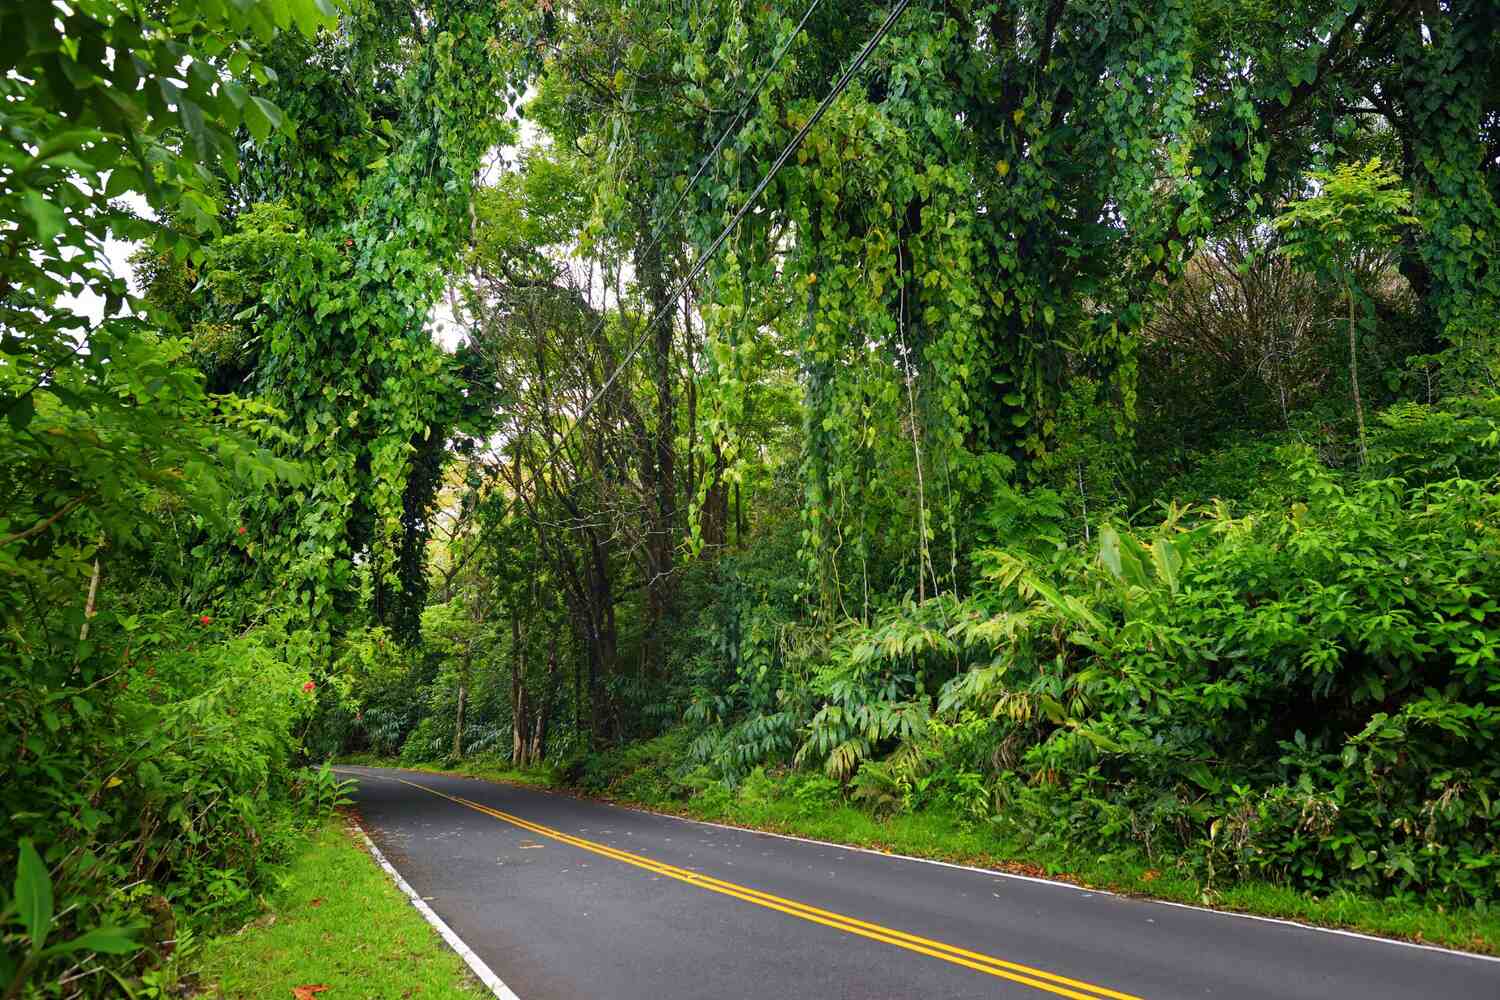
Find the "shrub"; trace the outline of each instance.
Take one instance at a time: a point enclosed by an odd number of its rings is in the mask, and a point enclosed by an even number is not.
[[[1002,803],[1002,823],[1029,837],[1109,851],[1129,842],[1149,856],[1176,855],[1210,878],[1250,873],[1314,888],[1342,886],[1383,893],[1423,892],[1462,902],[1500,897],[1500,757],[1500,479],[1437,477],[1444,470],[1477,474],[1497,467],[1491,403],[1475,401],[1444,413],[1402,407],[1382,415],[1371,444],[1372,463],[1410,476],[1367,479],[1330,473],[1306,447],[1279,452],[1280,479],[1261,495],[1284,499],[1241,518],[1224,509],[1173,509],[1158,527],[1138,533],[1106,527],[1098,545],[1044,558],[1023,549],[995,549],[982,556],[988,579],[967,598],[901,604],[847,638],[846,654],[835,654],[803,755],[855,781],[856,794],[887,812],[935,800],[981,800],[969,774],[984,774]],[[1455,461],[1439,469],[1423,461],[1422,438],[1447,440]]]
[[[170,955],[182,929],[223,926],[251,914],[286,859],[307,816],[333,808],[340,796],[330,774],[309,774],[298,768],[296,730],[311,714],[315,694],[285,652],[290,638],[273,624],[230,636],[202,618],[173,614],[126,616],[96,623],[89,659],[52,683],[42,684],[8,658],[0,661],[0,753],[8,762],[8,779],[0,785],[0,867],[15,871],[28,844],[34,844],[57,904],[48,937],[85,939],[98,926],[121,927],[154,960]],[[51,982],[79,956],[59,954],[33,965],[36,983]],[[14,922],[2,927],[7,947],[19,956],[24,929]]]

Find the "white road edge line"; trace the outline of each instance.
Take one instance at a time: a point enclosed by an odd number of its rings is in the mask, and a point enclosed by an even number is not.
[[[427,922],[439,933],[444,940],[466,963],[477,978],[500,1000],[519,1000],[518,996],[497,975],[425,902],[390,863],[364,830],[356,821],[349,819],[350,826],[358,832],[373,857],[393,880]]]
[[[610,806],[649,815],[721,829],[772,837],[820,846],[954,869],[991,876],[1065,888],[1087,895],[1113,896],[1134,901],[1191,910],[1208,914],[1276,924],[1384,944],[1435,952],[1453,957],[1500,963],[1500,957],[1319,925],[1283,918],[1277,918],[1168,900],[1124,895],[1108,890],[1090,888],[1063,881],[842,844],[787,834],[696,819],[608,801]],[[512,785],[531,791],[548,791],[544,789]],[[458,775],[441,775],[448,777],[463,777]]]
[[[606,800],[577,796],[569,796],[638,813],[721,829],[753,834],[888,858],[921,863],[1001,878],[1010,879],[1069,889],[1082,894],[1109,896],[1223,916],[1284,925],[1305,930],[1359,939],[1381,944],[1429,951],[1460,958],[1500,963],[1500,957],[1318,925],[1285,918],[1277,918],[1160,899],[1124,895],[1107,890],[1083,887],[1069,882],[895,853],[752,828],[696,819]],[[407,768],[397,768],[411,773],[473,781],[546,794],[566,794],[545,788]]]
[[[694,824],[800,842],[808,844],[943,867],[991,876],[1065,888],[1087,895],[1113,896],[1134,901],[1185,909],[1219,916],[1245,919],[1364,940],[1376,943],[1430,951],[1455,957],[1500,963],[1500,957],[1455,949],[1312,924],[1286,918],[1278,918],[1142,896],[1123,895],[1109,890],[1090,888],[1063,881],[842,844],[782,833],[701,820],[613,802],[607,802],[616,808]],[[544,789],[512,785],[531,791],[548,791]],[[449,777],[463,777],[458,775],[441,775]]]

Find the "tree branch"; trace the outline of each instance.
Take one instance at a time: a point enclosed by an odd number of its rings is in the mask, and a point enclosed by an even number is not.
[[[67,502],[64,506],[50,516],[34,525],[30,528],[10,535],[0,540],[0,548],[18,541],[23,541],[44,532],[51,526],[80,506],[90,498],[91,493],[84,493]]]

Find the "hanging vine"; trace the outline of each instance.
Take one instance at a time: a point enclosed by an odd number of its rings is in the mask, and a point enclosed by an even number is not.
[[[514,131],[505,114],[520,94],[541,19],[516,5],[455,0],[429,4],[398,17],[381,3],[355,4],[337,30],[277,50],[277,101],[299,125],[295,138],[258,137],[237,192],[244,203],[275,204],[294,221],[278,234],[257,300],[236,317],[249,323],[258,351],[249,381],[284,412],[296,441],[294,454],[315,464],[316,478],[303,489],[264,498],[256,514],[276,541],[276,559],[260,561],[262,570],[325,634],[363,600],[404,635],[414,635],[425,594],[423,549],[447,434],[466,415],[458,362],[434,342],[428,319],[444,289],[445,270],[469,237],[471,185],[485,157]],[[258,216],[248,211],[240,217],[252,229]]]

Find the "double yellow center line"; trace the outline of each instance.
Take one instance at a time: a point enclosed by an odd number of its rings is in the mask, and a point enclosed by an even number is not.
[[[448,800],[536,834],[590,852],[704,889],[850,934],[889,944],[989,975],[1076,1000],[1143,1000],[1136,996],[879,925],[647,858],[538,824],[515,815],[402,778],[373,776],[399,782]]]

